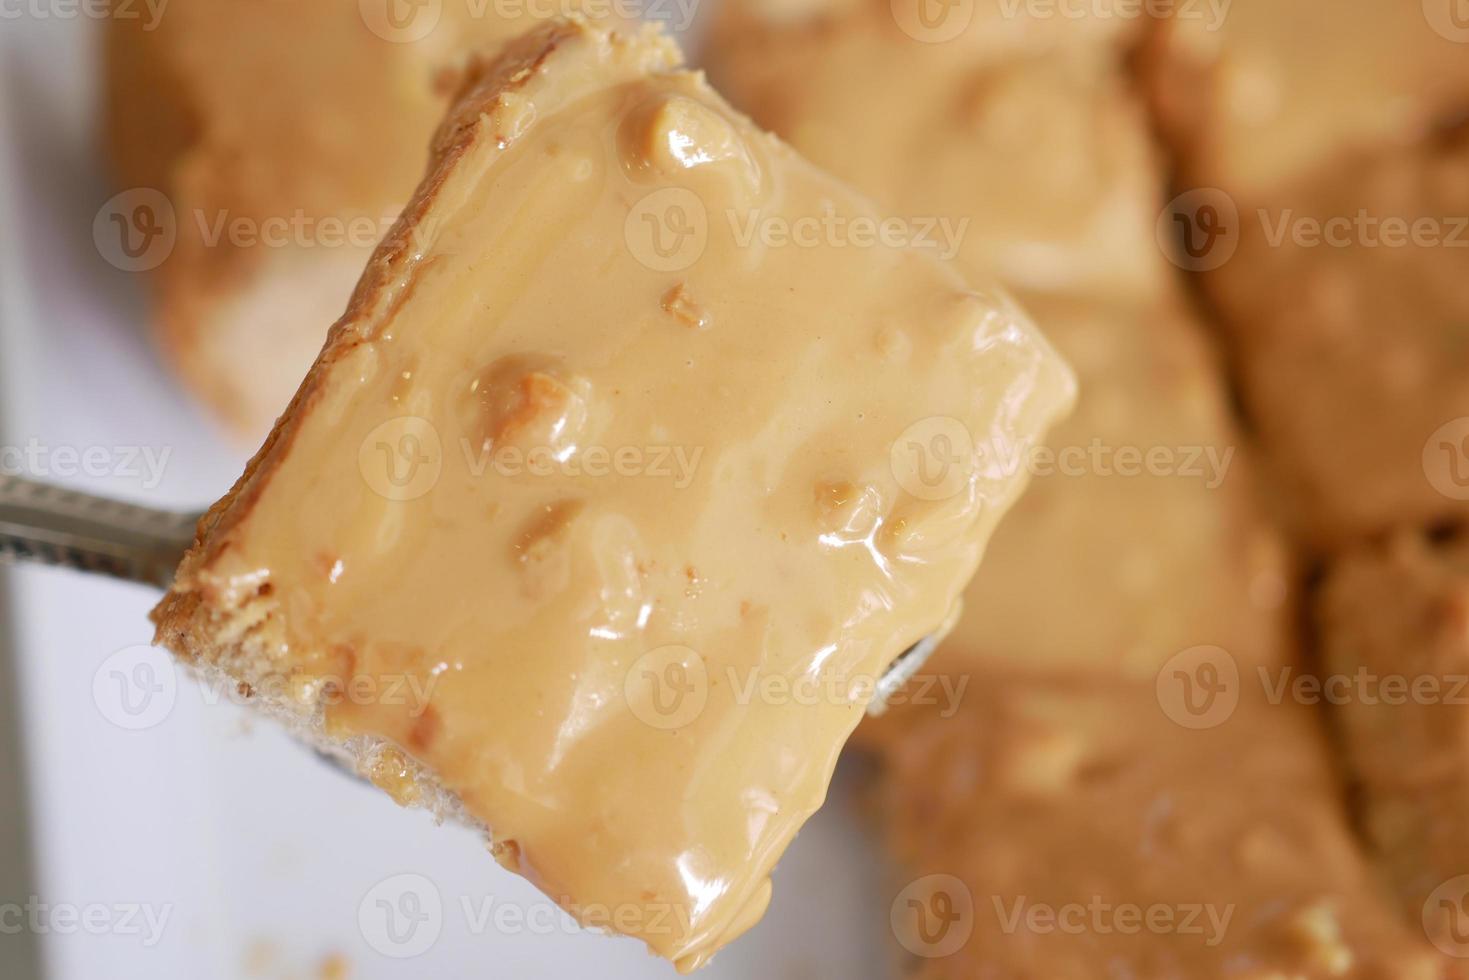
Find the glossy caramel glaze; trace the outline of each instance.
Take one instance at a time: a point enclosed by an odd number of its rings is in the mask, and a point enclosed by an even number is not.
[[[478,74],[438,134],[437,163],[370,270],[291,410],[236,491],[212,515],[160,616],[162,637],[191,658],[294,679],[301,698],[320,702],[321,683],[409,676],[430,694],[426,707],[338,697],[322,708],[329,735],[384,740],[433,773],[495,837],[498,856],[577,914],[636,936],[687,970],[759,919],[769,898],[771,866],[822,800],[838,752],[872,697],[872,682],[905,647],[946,622],[993,526],[1025,481],[974,447],[1031,445],[1072,400],[1072,377],[1048,345],[1000,294],[975,292],[934,256],[857,237],[882,214],[727,107],[655,32],[630,39],[566,22],[532,36]],[[590,909],[622,911],[608,924]]]

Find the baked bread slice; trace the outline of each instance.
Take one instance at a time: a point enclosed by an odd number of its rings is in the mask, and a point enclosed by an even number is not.
[[[478,823],[494,840],[497,855],[586,922],[594,909],[618,911],[610,924],[689,970],[761,917],[775,861],[822,799],[838,752],[872,697],[873,681],[904,648],[946,622],[993,526],[1022,488],[1025,469],[994,465],[988,445],[1024,451],[1071,402],[1073,380],[1051,348],[1001,295],[974,291],[937,258],[873,234],[883,217],[861,198],[729,109],[656,31],[628,37],[560,21],[514,43],[499,60],[471,67],[466,88],[437,135],[430,174],[373,260],[293,403],[233,491],[210,512],[172,590],[156,612],[159,639],[204,672],[222,672],[405,799]]]
[[[148,254],[155,302],[155,334],[168,359],[191,389],[251,445],[259,444],[304,376],[377,244],[408,199],[426,166],[428,144],[453,92],[452,74],[470,48],[503,42],[535,24],[534,17],[510,15],[511,5],[455,0],[407,6],[408,18],[389,22],[381,12],[393,6],[345,0],[260,4],[219,0],[190,0],[154,21],[122,6],[104,21],[104,137],[120,189],[119,214],[149,203],[175,234],[171,251]]]

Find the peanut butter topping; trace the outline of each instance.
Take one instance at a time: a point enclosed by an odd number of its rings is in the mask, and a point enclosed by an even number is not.
[[[435,775],[494,836],[497,857],[582,918],[608,922],[689,970],[757,921],[769,900],[771,867],[824,796],[837,753],[869,704],[876,679],[903,649],[945,624],[993,526],[1021,489],[1025,471],[979,465],[984,445],[1030,446],[1072,400],[1071,375],[1035,330],[1000,295],[973,291],[932,255],[857,235],[882,220],[865,201],[730,110],[655,32],[631,39],[562,23],[531,36],[479,73],[439,133],[435,167],[368,272],[296,402],[235,492],[217,510],[161,614],[164,637],[230,669],[341,678],[386,692],[393,678],[411,678],[427,699],[335,698],[320,708],[336,738],[380,740]],[[404,765],[381,754],[373,770],[403,799]]]

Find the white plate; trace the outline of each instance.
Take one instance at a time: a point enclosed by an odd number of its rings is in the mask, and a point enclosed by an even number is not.
[[[0,570],[0,624],[13,665],[0,692],[0,789],[29,828],[29,847],[18,844],[8,815],[0,823],[0,975],[18,980],[41,973],[55,980],[314,977],[326,956],[344,955],[354,977],[648,978],[675,975],[632,941],[568,932],[530,885],[500,869],[469,832],[441,827],[328,769],[281,734],[227,704],[209,704],[187,679],[157,695],[140,731],[137,717],[119,713],[117,674],[151,637],[149,591],[49,569]],[[95,25],[66,3],[41,1],[18,19],[0,20],[0,449],[29,451],[28,467],[51,479],[161,506],[201,506],[227,488],[245,460],[179,391],[145,338],[141,282],[102,261],[92,242],[92,218],[110,194],[95,142]],[[852,804],[856,778],[845,770],[827,807],[793,846],[776,877],[775,902],[762,924],[718,957],[704,978],[860,979],[885,975],[887,911],[878,896],[876,863]],[[358,910],[377,883],[407,873],[428,878],[443,902],[438,939],[420,957],[400,961],[380,954],[359,925]],[[47,909],[17,936],[7,934],[32,893]],[[156,484],[142,464],[144,451],[167,461]],[[91,474],[67,457],[91,449]],[[12,749],[22,758],[23,777],[9,761]],[[147,913],[165,922],[155,937]]]

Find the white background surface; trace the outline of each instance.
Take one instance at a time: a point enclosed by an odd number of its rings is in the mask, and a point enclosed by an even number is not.
[[[93,692],[94,678],[113,653],[149,641],[149,590],[47,569],[0,570],[0,663],[6,683],[0,689],[0,902],[24,902],[30,894],[51,905],[148,906],[169,916],[160,942],[149,947],[142,935],[45,930],[0,935],[0,976],[10,979],[310,977],[328,954],[344,954],[354,978],[673,977],[637,943],[563,931],[474,932],[462,902],[544,908],[546,901],[524,882],[499,868],[469,832],[442,827],[333,772],[284,736],[227,704],[208,704],[186,677],[161,723],[133,732],[109,722]],[[59,480],[157,506],[200,507],[222,493],[243,466],[244,448],[228,444],[175,386],[146,340],[141,281],[102,262],[92,243],[92,218],[110,194],[94,136],[94,22],[25,15],[0,21],[0,446],[141,448],[170,453],[162,485],[151,491],[130,475]],[[854,803],[857,775],[846,767],[826,809],[801,835],[776,875],[775,902],[762,924],[715,960],[703,978],[862,979],[887,975],[887,910]],[[427,876],[444,899],[443,935],[417,959],[391,960],[370,948],[358,926],[358,906],[375,883],[405,871]]]

